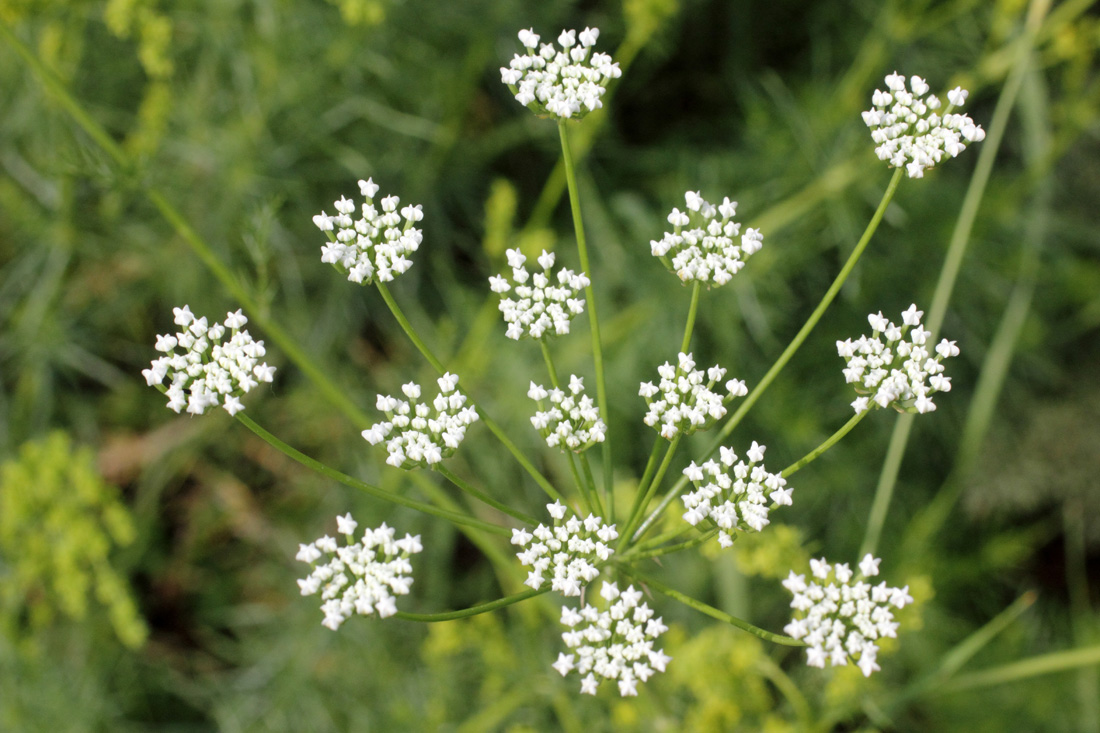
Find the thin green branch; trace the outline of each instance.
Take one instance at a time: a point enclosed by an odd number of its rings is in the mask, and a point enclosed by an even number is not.
[[[586,460],[582,452],[581,456],[585,466],[585,481],[578,471],[573,453],[567,448],[563,448],[568,460],[571,473],[578,490],[579,496],[589,514],[596,510],[602,517],[603,511],[596,493],[596,487]],[[560,390],[561,386],[556,368],[546,339],[538,339],[546,367],[553,387]]]
[[[702,287],[701,281],[697,280],[693,282],[689,311],[683,339],[680,351],[687,354],[689,348],[698,309]]]
[[[586,484],[591,492],[597,513],[609,523],[613,523],[612,513],[606,510],[602,503],[596,488],[596,484],[591,467],[587,458],[586,452],[581,452],[578,456]]]
[[[872,407],[868,408],[855,415],[831,436],[820,445],[781,472],[781,477],[786,478],[795,473],[820,456],[839,441],[870,413]]]
[[[692,525],[683,524],[678,526],[659,535],[638,543],[625,553],[622,557],[633,557],[634,551],[642,551],[652,549],[665,543],[676,539],[683,535],[696,530]]]
[[[375,280],[375,284],[384,301],[406,335],[433,368],[441,374],[448,373],[441,362],[427,346],[420,337],[418,333],[408,320],[385,284],[379,280]]]
[[[630,550],[621,555],[620,559],[633,561],[663,556],[690,549],[702,545],[717,534],[718,528],[712,528],[693,538],[678,544],[635,551]]]
[[[941,693],[952,693],[999,685],[1030,679],[1037,676],[1062,672],[1093,666],[1100,665],[1100,644],[1088,647],[1070,650],[1032,657],[1015,662],[957,677],[950,685],[941,690]]]
[[[567,449],[564,452],[573,478],[578,490],[578,494],[585,511],[591,515],[594,511],[592,500],[578,470],[573,452]]]
[[[490,418],[481,407],[475,406],[480,419],[493,434],[498,439],[550,498],[564,502],[564,498],[517,447],[495,421]],[[379,291],[391,312],[409,338],[433,368],[441,374],[448,373],[442,363],[431,351],[419,336],[386,286],[381,281],[375,281]]]
[[[659,436],[654,438],[654,443],[641,479],[636,488],[635,499],[632,504],[630,513],[627,517],[628,521],[632,519],[637,511],[642,497],[647,491],[654,473],[657,469],[660,450],[665,441]]]
[[[555,389],[560,389],[560,384],[557,372],[546,340],[542,338],[538,339],[542,353],[552,385]]]
[[[603,359],[596,300],[592,285],[593,275],[589,261],[574,167],[567,129],[567,120],[561,119],[558,124],[565,173],[581,268],[588,277],[589,283],[585,289],[597,386],[597,402],[600,413],[605,422],[610,420]],[[612,457],[609,437],[605,437],[601,447],[604,479],[604,492],[609,495],[613,491],[612,464]]]
[[[617,549],[621,551],[637,538],[633,534],[638,521],[656,492],[669,466],[683,434],[677,434],[669,444],[661,463],[643,496],[640,491],[629,519],[625,526]]]
[[[496,610],[528,599],[543,594],[549,590],[549,586],[542,589],[531,589],[509,596],[465,609],[455,611],[426,614],[422,614],[398,611],[396,617],[411,621],[431,623],[467,618]]]
[[[476,547],[482,552],[495,569],[499,581],[505,590],[511,590],[521,585],[524,578],[524,571],[515,564],[515,555],[502,549],[501,545],[495,536],[485,534],[465,525],[456,525],[456,529],[460,532]],[[433,503],[445,510],[460,514],[466,510],[449,494],[444,485],[437,483],[430,472],[420,471],[409,471],[409,478]]]
[[[791,342],[773,365],[740,405],[738,409],[719,430],[716,439],[706,453],[707,456],[711,455],[734,429],[774,380],[801,346],[820,320],[848,278],[877,229],[888,205],[893,198],[905,170],[900,168],[894,171],[882,198],[871,219],[849,257],[813,312]]]
[[[462,491],[489,506],[517,520],[533,526],[538,524],[537,520],[531,516],[513,509],[495,499],[455,474],[442,463],[438,463],[432,468]]]
[[[770,680],[792,707],[798,719],[801,730],[808,731],[813,729],[814,715],[809,703],[793,681],[769,655],[761,655],[756,659],[755,667],[763,676]]]
[[[122,147],[118,145],[100,124],[93,119],[70,92],[62,80],[37,57],[13,32],[6,23],[0,22],[0,33],[11,46],[24,60],[39,79],[48,92],[52,94],[60,105],[87,134],[122,168],[131,173],[132,162]]]
[[[234,418],[277,450],[304,466],[324,476],[351,488],[363,491],[377,498],[427,514],[445,519],[455,524],[475,528],[495,534],[506,536],[510,534],[509,528],[476,519],[466,515],[446,510],[396,494],[346,475],[308,456],[287,444],[264,429],[243,413],[238,413]]]
[[[482,408],[477,407],[479,418],[494,435],[505,447],[551,499],[564,502],[564,498],[554,487],[545,476],[541,474],[511,440],[499,425],[488,417]]]
[[[787,636],[762,629],[754,625],[673,589],[632,568],[620,563],[616,563],[617,567],[625,574],[633,578],[645,586],[663,594],[715,619],[732,625],[754,635],[763,640],[786,646],[805,647],[805,643]]]

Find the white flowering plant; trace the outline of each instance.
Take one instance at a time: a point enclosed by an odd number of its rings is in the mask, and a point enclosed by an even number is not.
[[[422,205],[402,205],[396,194],[374,201],[380,189],[371,179],[359,181],[362,204],[343,197],[313,222],[326,236],[320,258],[352,282],[375,287],[400,327],[439,377],[431,402],[415,380],[401,386],[401,396],[377,395],[374,422],[361,427],[364,451],[384,444],[386,465],[407,471],[427,468],[455,486],[466,504],[441,491],[425,502],[354,478],[301,454],[243,414],[239,397],[275,373],[261,359],[264,345],[248,337],[240,310],[212,328],[185,308],[175,311],[181,333],[159,337],[156,349],[165,353],[144,373],[149,384],[162,386],[173,410],[198,414],[216,404],[285,454],[324,475],[378,498],[452,523],[492,557],[510,543],[520,581],[500,598],[460,610],[420,609],[413,588],[414,556],[423,549],[420,536],[399,539],[386,523],[354,540],[357,524],[349,513],[336,520],[345,545],[328,536],[300,546],[297,557],[312,569],[299,583],[302,595],[321,594],[322,625],[335,631],[354,615],[428,622],[469,617],[533,599],[558,605],[563,649],[545,669],[579,676],[579,692],[596,696],[605,680],[620,697],[642,695],[646,682],[676,662],[661,646],[665,602],[672,600],[773,643],[805,649],[809,667],[855,665],[865,676],[881,670],[879,639],[896,636],[905,624],[893,615],[913,601],[907,589],[865,582],[880,571],[873,540],[856,575],[845,565],[813,560],[810,579],[791,568],[783,587],[793,594],[793,617],[781,633],[767,630],[670,586],[654,575],[651,561],[703,548],[723,552],[745,535],[768,532],[772,510],[794,505],[789,478],[839,442],[877,406],[924,414],[933,411],[932,395],[951,390],[942,360],[959,354],[957,343],[944,339],[930,350],[943,315],[926,327],[915,304],[902,314],[901,328],[877,314],[870,317],[872,336],[837,342],[844,381],[856,387],[855,415],[812,451],[778,472],[764,468],[765,445],[728,439],[813,331],[871,240],[904,174],[914,179],[983,138],[982,127],[955,111],[967,98],[963,89],[950,91],[946,110],[922,78],[889,75],[864,116],[878,157],[896,169],[857,246],[808,320],[764,377],[751,385],[718,365],[698,370],[695,357],[706,344],[692,344],[701,291],[753,276],[750,258],[762,249],[765,233],[735,221],[737,203],[726,197],[717,206],[690,189],[667,219],[673,231],[651,233],[650,254],[692,291],[676,362],[658,360],[673,349],[655,346],[646,357],[660,379],[640,384],[635,402],[614,407],[657,432],[645,465],[632,465],[612,426],[598,307],[608,296],[595,290],[569,130],[608,99],[621,68],[608,54],[595,51],[599,30],[562,31],[555,44],[542,44],[532,29],[518,33],[523,48],[500,73],[519,105],[557,123],[577,250],[540,252],[534,273],[520,247],[505,252],[511,274],[487,277],[514,349],[539,347],[547,373],[532,380],[526,396],[538,404],[533,418],[522,394],[497,394],[493,405],[514,404],[520,417],[503,427],[459,387],[459,375],[445,367],[407,317],[386,284],[411,268],[420,249],[434,246],[417,226],[424,217]],[[445,465],[460,452],[468,431],[486,428],[549,500],[550,525],[527,513],[523,491],[490,490]],[[561,382],[555,362],[579,315],[586,314],[595,398],[586,393],[582,374]],[[508,430],[534,429],[573,479],[562,482],[543,473],[551,458],[526,456]],[[682,454],[691,436],[714,430],[713,439]],[[815,479],[802,475],[798,494],[813,494]]]
[[[413,225],[423,220],[422,206],[418,205],[405,206],[399,210],[400,198],[392,195],[384,197],[379,201],[381,211],[373,204],[380,187],[371,179],[359,181],[359,189],[365,200],[358,209],[352,200],[342,197],[333,204],[336,214],[330,216],[324,212],[313,217],[314,224],[328,235],[329,242],[322,247],[322,262],[331,264],[351,282],[368,285],[376,279],[387,283],[407,271],[413,263],[409,256],[417,251],[422,240],[422,231]]]
[[[667,220],[674,228],[673,232],[665,232],[660,240],[651,241],[651,253],[686,284],[692,281],[700,281],[711,287],[725,285],[740,271],[748,257],[761,249],[763,237],[759,230],[748,228],[742,236],[740,224],[731,219],[736,213],[737,203],[726,198],[717,206],[708,202],[697,192],[688,191],[685,195],[686,212],[674,207]]]
[[[537,260],[543,271],[529,274],[525,266],[526,258],[519,249],[509,249],[506,254],[512,271],[511,282],[501,274],[489,278],[491,290],[498,294],[510,293],[516,295],[501,297],[499,308],[507,325],[506,335],[515,341],[525,337],[541,339],[554,335],[569,334],[571,320],[584,311],[584,299],[577,295],[591,284],[586,275],[563,268],[554,273],[551,269],[555,261],[555,254],[544,250]]]

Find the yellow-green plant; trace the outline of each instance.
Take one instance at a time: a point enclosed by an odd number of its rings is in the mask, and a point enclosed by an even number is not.
[[[16,457],[0,466],[0,584],[0,628],[10,637],[26,636],[31,641],[34,633],[57,622],[60,615],[79,622],[88,618],[93,599],[106,613],[119,640],[131,648],[141,646],[148,633],[124,576],[111,564],[112,549],[131,544],[135,537],[133,521],[116,488],[106,482],[98,472],[94,455],[88,447],[75,445],[67,434],[57,430],[44,438],[23,443]]]

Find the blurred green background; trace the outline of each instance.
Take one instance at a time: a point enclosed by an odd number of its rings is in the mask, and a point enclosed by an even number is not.
[[[1100,295],[1100,81],[1096,64],[1100,19],[1092,2],[1031,3],[1039,24],[1026,36],[1024,0],[620,1],[243,0],[0,0],[0,64],[0,731],[1022,730],[1100,731],[1100,593]],[[764,231],[764,247],[728,287],[705,294],[693,347],[700,364],[719,362],[752,387],[799,328],[851,250],[889,180],[858,115],[886,73],[922,74],[935,89],[970,88],[969,114],[987,128],[1013,65],[1025,70],[942,331],[963,349],[949,369],[955,389],[914,425],[881,544],[884,576],[918,598],[879,674],[806,669],[801,651],[772,647],[658,596],[673,663],[634,699],[588,698],[550,669],[561,633],[537,604],[435,626],[354,618],[336,634],[321,627],[316,600],[297,596],[296,544],[333,531],[333,516],[351,510],[364,525],[384,521],[425,537],[407,610],[433,613],[500,597],[516,580],[448,524],[371,500],[295,466],[222,413],[178,418],[140,376],[179,304],[215,319],[250,299],[253,336],[266,339],[277,382],[246,399],[247,414],[295,446],[350,474],[423,499],[437,479],[392,470],[359,436],[346,404],[372,414],[374,395],[434,376],[394,323],[377,293],[348,283],[319,260],[320,235],[310,218],[367,176],[424,210],[425,246],[392,291],[431,346],[555,481],[569,478],[527,423],[526,384],[544,373],[537,348],[506,341],[485,278],[501,270],[505,247],[554,248],[576,266],[555,126],[525,113],[499,81],[521,27],[541,32],[599,26],[601,46],[625,68],[604,111],[574,127],[594,280],[604,331],[618,487],[628,497],[652,444],[635,386],[676,351],[690,294],[648,255],[686,189],[740,201],[739,219]],[[981,144],[920,180],[904,181],[866,255],[817,330],[734,436],[767,444],[769,466],[791,463],[834,431],[851,413],[834,341],[864,333],[867,313],[928,306]],[[811,555],[855,562],[896,414],[878,413],[793,480],[796,504],[732,553],[670,558],[658,573],[689,593],[771,630],[784,626],[788,601],[776,578]],[[481,428],[473,430],[451,467],[509,503],[538,514],[542,495]],[[276,321],[340,385],[342,409],[291,364],[260,325]],[[558,368],[592,377],[585,334],[558,343]],[[107,130],[114,156],[76,123],[83,113]]]

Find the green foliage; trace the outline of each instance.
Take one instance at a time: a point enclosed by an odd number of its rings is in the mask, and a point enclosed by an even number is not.
[[[884,533],[884,568],[917,599],[879,678],[806,669],[802,657],[680,609],[666,613],[671,664],[637,700],[583,699],[548,666],[560,644],[552,609],[536,605],[438,626],[350,621],[337,637],[319,626],[317,607],[295,595],[294,547],[345,511],[429,536],[411,600],[425,614],[491,600],[516,581],[449,525],[376,503],[300,470],[223,418],[175,419],[139,377],[176,304],[215,314],[239,305],[147,195],[162,193],[259,305],[330,374],[348,403],[369,411],[375,394],[431,377],[375,295],[342,282],[316,260],[321,240],[309,217],[368,175],[426,210],[424,251],[393,292],[434,349],[555,483],[571,481],[565,463],[541,450],[524,414],[504,410],[542,367],[539,354],[507,344],[484,280],[501,269],[506,247],[573,257],[553,129],[523,115],[498,82],[518,29],[599,26],[625,71],[605,109],[574,130],[609,372],[612,433],[620,437],[617,502],[628,507],[650,444],[638,421],[637,385],[676,348],[687,292],[652,263],[647,247],[686,188],[738,199],[747,224],[765,231],[765,247],[724,292],[704,294],[696,332],[701,363],[720,362],[752,386],[795,332],[849,252],[888,175],[871,153],[859,115],[885,72],[923,73],[936,88],[972,87],[971,115],[986,123],[1006,78],[1028,3],[908,0],[815,4],[681,0],[516,3],[510,0],[297,3],[0,1],[0,21],[37,54],[130,159],[120,166],[80,129],[9,43],[0,40],[0,171],[0,453],[6,460],[0,508],[3,615],[8,638],[34,639],[43,651],[34,661],[0,647],[0,728],[15,730],[709,730],[1100,730],[1095,666],[956,691],[941,665],[1028,589],[1041,589],[1035,605],[967,651],[961,674],[1097,643],[1094,494],[1089,492],[1094,397],[1080,391],[1097,369],[1097,148],[1099,24],[1089,2],[1067,0],[1052,7],[988,187],[944,330],[964,348],[954,390],[914,432]],[[848,417],[834,341],[862,332],[864,313],[928,300],[978,149],[900,191],[873,243],[827,318],[731,441],[767,443],[769,465],[795,461]],[[653,573],[679,589],[774,630],[783,627],[787,604],[774,579],[813,556],[855,561],[893,417],[877,414],[794,480],[795,501],[767,532],[737,540],[734,562],[684,563],[672,555]],[[352,475],[427,501],[429,488],[387,469],[352,424],[279,352],[280,380],[247,411],[298,448]],[[533,511],[542,495],[477,428],[453,465],[498,498]],[[129,650],[99,628],[118,598],[130,599],[130,638],[140,641],[141,607],[152,642]],[[983,407],[969,399],[1000,364],[1004,382],[987,397],[993,432],[960,439]],[[1033,278],[1018,337],[994,352],[1006,305]],[[56,428],[118,459],[106,473],[125,501],[98,475],[90,449],[38,438]],[[556,354],[561,371],[590,370],[583,337]],[[48,482],[20,468],[30,445]],[[126,535],[114,514],[132,517],[131,550],[117,553]],[[73,487],[82,482],[101,493],[88,505]],[[12,470],[35,491],[12,493]],[[47,542],[46,526],[61,526],[62,543]],[[684,446],[694,458],[708,439]]]
[[[33,646],[37,634],[56,623],[59,614],[77,622],[86,619],[91,599],[104,609],[119,640],[128,647],[139,647],[148,634],[125,580],[111,564],[112,549],[130,545],[136,537],[131,515],[119,498],[117,489],[107,484],[97,472],[93,453],[86,447],[74,447],[65,432],[55,432],[41,440],[23,444],[17,457],[0,465],[0,565],[5,582],[0,587],[0,625],[10,640],[21,638]]]

